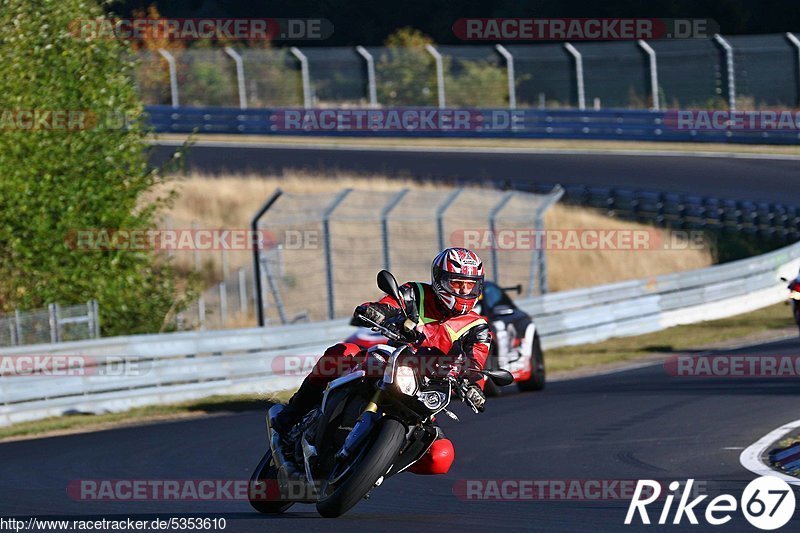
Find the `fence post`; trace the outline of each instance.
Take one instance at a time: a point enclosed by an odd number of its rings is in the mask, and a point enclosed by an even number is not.
[[[94,338],[100,338],[100,330],[99,307],[99,302],[95,299],[91,301],[93,305],[94,327]]]
[[[368,94],[370,106],[375,107],[377,106],[377,93],[374,60],[373,56],[362,46],[359,45],[355,48],[358,54],[359,54],[365,59],[367,68],[367,78]]]
[[[508,191],[507,190],[496,205],[492,209],[489,214],[489,229],[492,239],[492,243],[496,242],[496,216],[505,206],[515,193],[514,191]],[[491,248],[491,253],[493,276],[493,280],[495,283],[499,283],[499,268],[497,252],[497,246],[493,245]]]
[[[463,188],[459,188],[454,190],[437,209],[436,213],[437,221],[437,232],[439,249],[440,251],[445,249],[444,236],[443,218],[446,211],[463,191]]]
[[[220,304],[220,317],[221,327],[224,328],[227,322],[227,294],[226,283],[224,280],[218,284]]]
[[[50,333],[50,343],[59,343],[59,327],[58,306],[54,303],[49,303],[48,306],[49,321]]]
[[[247,109],[244,67],[242,57],[231,47],[225,47],[224,49],[227,54],[234,60],[236,67],[238,91],[239,95],[240,109]]]
[[[644,40],[639,40],[638,43],[641,48],[648,54],[649,60],[649,69],[652,100],[652,108],[655,112],[660,110],[657,64],[657,59],[655,50]]]
[[[9,328],[9,332],[10,336],[11,346],[18,346],[19,344],[16,333],[15,324],[14,325],[15,320],[10,318],[8,322]]]
[[[15,308],[14,312],[15,318],[14,322],[15,322],[16,337],[18,345],[22,345],[24,341],[22,333],[21,318],[21,314],[19,310]]]
[[[381,223],[384,263],[384,269],[391,271],[391,266],[389,244],[388,217],[390,212],[399,204],[402,199],[409,191],[409,189],[403,189],[393,196],[381,212]]]
[[[733,49],[729,43],[719,34],[715,34],[714,37],[715,41],[721,46],[725,53],[726,59],[729,110],[734,113],[736,109],[735,71],[733,56]]]
[[[240,312],[244,315],[247,311],[246,281],[246,274],[244,268],[240,267],[238,270],[238,282],[239,300]]]
[[[339,192],[332,202],[325,210],[323,214],[323,237],[325,261],[326,273],[326,279],[328,299],[328,318],[333,319],[335,314],[333,276],[332,255],[330,237],[330,218],[334,211],[352,190],[351,188],[346,188]]]
[[[557,184],[548,195],[541,205],[537,208],[534,214],[534,224],[536,240],[532,257],[532,262],[528,290],[529,297],[533,295],[534,277],[534,271],[538,272],[538,286],[540,294],[545,294],[549,291],[548,284],[548,277],[545,251],[542,242],[542,238],[544,234],[544,213],[564,195],[565,189]]]
[[[793,34],[791,32],[787,32],[786,35],[787,38],[794,47],[796,51],[797,57],[797,67],[798,71],[797,78],[798,83],[797,88],[797,103],[800,104],[800,40]]]
[[[91,300],[86,303],[87,313],[87,320],[88,338],[95,338],[94,335],[95,328],[94,325],[95,315],[94,311],[93,300]]]
[[[445,100],[445,88],[444,83],[443,60],[441,55],[432,44],[426,44],[425,48],[431,55],[434,58],[436,70],[438,98],[438,104],[439,108],[445,108],[446,105]]]
[[[301,74],[303,94],[304,108],[308,108],[312,107],[311,97],[310,76],[309,65],[307,56],[300,51],[297,47],[291,47],[290,52],[299,60],[301,67]]]
[[[577,82],[578,104],[580,110],[585,110],[585,96],[584,75],[582,59],[581,53],[570,43],[565,43],[564,46],[567,51],[572,55],[575,60],[575,69]]]
[[[179,108],[179,100],[176,63],[174,56],[169,51],[162,49],[158,49],[159,53],[167,60],[169,69],[170,83],[171,98],[172,108]]]
[[[509,95],[509,109],[515,109],[516,107],[515,72],[514,67],[514,61],[513,56],[505,47],[500,44],[496,44],[495,47],[498,52],[502,55],[506,62],[507,68],[508,89]]]
[[[271,207],[284,192],[278,187],[273,193],[255,214],[251,220],[251,233],[253,241],[252,245],[253,251],[254,274],[255,301],[259,328],[265,325],[264,315],[264,305],[261,278],[261,270],[260,255],[262,241],[258,228],[258,223],[260,219]],[[281,316],[283,323],[285,323],[285,317]],[[282,312],[282,308],[279,308],[279,312]]]

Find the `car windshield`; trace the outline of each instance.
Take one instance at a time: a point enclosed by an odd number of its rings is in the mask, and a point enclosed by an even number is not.
[[[500,287],[490,282],[485,282],[483,292],[483,305],[488,309],[492,309],[499,305],[503,305],[511,307],[514,306],[512,301]]]

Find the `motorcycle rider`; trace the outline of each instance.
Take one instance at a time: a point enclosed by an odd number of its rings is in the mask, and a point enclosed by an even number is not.
[[[482,261],[475,253],[464,248],[448,248],[438,254],[432,262],[431,283],[409,282],[400,287],[400,292],[410,316],[420,316],[417,325],[407,321],[394,297],[388,295],[376,302],[364,303],[356,308],[354,316],[362,315],[382,325],[392,323],[421,339],[420,348],[435,348],[448,355],[464,354],[468,358],[469,368],[482,369],[488,356],[491,334],[487,321],[472,310],[482,291],[484,276]],[[367,351],[352,343],[339,343],[327,349],[284,409],[276,418],[274,428],[278,433],[284,435],[308,412],[321,401],[327,384],[363,359]],[[432,474],[447,473],[453,461],[454,455],[452,444],[439,429],[439,436],[424,457],[408,470],[420,474]],[[468,388],[468,397],[478,409],[483,410],[485,397],[480,387],[474,383]]]

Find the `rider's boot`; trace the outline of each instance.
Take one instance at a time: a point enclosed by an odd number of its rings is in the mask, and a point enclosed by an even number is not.
[[[297,392],[291,397],[289,401],[271,420],[271,427],[281,435],[286,435],[291,428],[296,424],[317,404],[322,400],[324,389],[324,385],[322,386],[310,377],[306,377]]]

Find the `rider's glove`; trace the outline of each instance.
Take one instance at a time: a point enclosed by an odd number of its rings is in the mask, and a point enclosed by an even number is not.
[[[421,341],[423,336],[421,332],[419,332],[414,323],[403,315],[398,315],[388,319],[387,325],[402,335],[407,339],[413,342]]]
[[[387,319],[386,315],[379,306],[375,305],[361,305],[356,308],[355,315],[362,315],[367,318],[378,324],[382,324]]]
[[[468,387],[466,397],[480,412],[484,412],[484,406],[486,398],[482,390],[478,386],[473,384]]]

